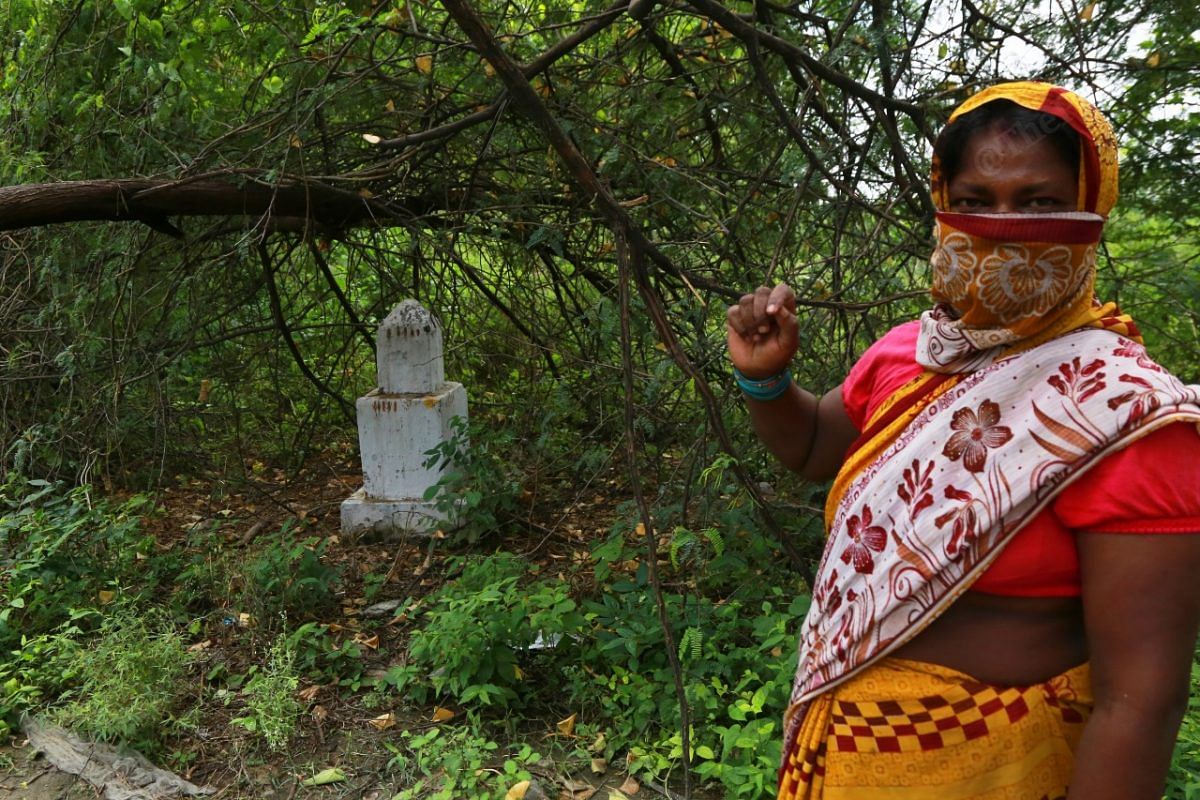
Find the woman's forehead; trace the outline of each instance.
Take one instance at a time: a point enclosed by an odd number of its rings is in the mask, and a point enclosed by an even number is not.
[[[960,178],[975,181],[988,178],[1000,178],[1015,172],[1027,173],[1055,178],[1064,175],[1074,182],[1077,169],[1075,164],[1068,163],[1052,139],[1046,135],[1034,135],[1029,132],[996,125],[975,132],[967,141],[962,160],[953,182]]]

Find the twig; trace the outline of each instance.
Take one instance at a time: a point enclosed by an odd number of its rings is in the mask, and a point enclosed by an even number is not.
[[[641,783],[644,788],[648,788],[665,797],[669,800],[682,800],[682,798],[669,790],[665,785],[661,785],[648,780]]]
[[[690,716],[683,679],[683,673],[672,631],[658,571],[657,535],[643,487],[638,463],[634,409],[633,369],[630,325],[629,284],[632,279],[629,248],[623,230],[618,230],[616,247],[619,267],[621,350],[623,366],[626,454],[630,476],[646,540],[648,578],[653,591],[668,660],[673,673],[680,715],[681,751],[685,800],[690,797]]]

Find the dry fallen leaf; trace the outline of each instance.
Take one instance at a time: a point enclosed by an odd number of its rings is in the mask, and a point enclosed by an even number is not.
[[[395,713],[389,712],[372,719],[368,721],[370,725],[380,731],[386,730],[396,725]]]
[[[620,786],[618,791],[630,796],[635,795],[640,791],[640,784],[634,777],[629,776],[624,783]]]
[[[298,692],[298,696],[305,702],[312,702],[319,693],[321,689],[321,685],[312,685]]]
[[[603,758],[593,758],[591,761],[591,771],[596,774],[602,774],[608,769],[608,761]]]
[[[380,638],[378,634],[373,635],[368,637],[365,633],[360,633],[355,635],[354,640],[357,643],[369,649],[373,650],[378,648],[380,644]]]
[[[506,793],[505,800],[524,800],[530,784],[530,780],[523,780],[513,785]]]
[[[586,782],[567,780],[565,786],[567,794],[560,795],[560,800],[564,798],[568,798],[568,800],[588,800],[597,792],[597,788]]]
[[[605,733],[600,733],[590,747],[590,751],[594,753],[602,752],[606,745]]]
[[[98,591],[98,599],[102,605],[106,605],[112,602],[115,598],[115,594],[113,591],[105,590]]]
[[[432,718],[432,721],[437,722],[444,722],[454,718],[456,714],[455,712],[449,709],[441,707],[435,707]]]
[[[310,713],[314,721],[319,724],[323,722],[328,717],[328,709],[322,705],[315,705]]]
[[[568,717],[555,723],[558,733],[565,736],[572,736],[574,731],[577,718],[577,713],[573,713]]]
[[[423,74],[428,74],[432,69],[432,56],[427,55],[416,56],[415,64],[419,72]]]
[[[381,137],[375,134],[363,133],[362,136],[363,140],[370,144],[377,144],[382,141]]]

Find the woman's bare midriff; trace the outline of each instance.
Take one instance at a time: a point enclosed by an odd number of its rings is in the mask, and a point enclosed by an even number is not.
[[[1006,685],[1026,685],[1042,682],[1086,661],[1088,656],[1080,598],[1035,598],[992,595],[979,592],[967,592],[925,630],[910,642],[891,654],[896,657],[939,664],[964,672],[984,682]]]

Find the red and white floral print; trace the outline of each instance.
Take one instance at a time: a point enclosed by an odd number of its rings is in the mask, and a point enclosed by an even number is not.
[[[881,527],[872,525],[873,519],[871,509],[865,505],[860,515],[851,515],[847,521],[847,536],[850,542],[841,555],[841,561],[846,564],[852,564],[855,571],[868,574],[874,571],[874,561],[871,552],[882,553],[887,543],[887,531]]]
[[[969,408],[961,408],[954,412],[949,426],[953,431],[941,453],[952,461],[962,459],[964,467],[970,472],[977,473],[984,469],[988,449],[999,448],[1011,440],[1013,435],[1008,427],[999,425],[1001,408],[992,400],[984,400],[975,411]]]
[[[903,473],[903,483],[897,488],[897,494],[907,504],[910,520],[915,520],[920,512],[932,505],[934,501],[931,492],[933,484],[931,477],[935,462],[929,461],[923,469],[919,460],[913,460],[911,467],[905,469]]]
[[[962,504],[952,508],[936,518],[935,526],[940,529],[951,523],[951,535],[944,548],[949,557],[956,559],[962,554],[962,546],[968,545],[976,539],[980,530],[980,515],[977,508],[977,502],[971,493],[948,484],[945,490],[945,498]]]

